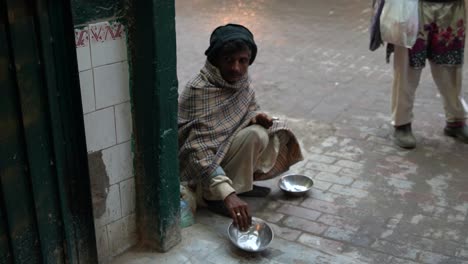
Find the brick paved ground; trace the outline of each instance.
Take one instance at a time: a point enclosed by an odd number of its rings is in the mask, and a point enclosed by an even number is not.
[[[300,139],[306,159],[291,170],[309,176],[315,180],[315,188],[304,198],[286,198],[276,187],[277,179],[263,183],[275,190],[266,199],[249,199],[255,215],[267,220],[274,227],[276,238],[270,249],[259,255],[245,254],[233,248],[226,239],[226,229],[229,219],[213,215],[205,210],[199,210],[196,226],[184,230],[184,243],[167,255],[139,253],[135,255],[127,255],[124,263],[205,263],[468,263],[468,146],[459,144],[442,135],[444,119],[440,98],[428,73],[424,75],[417,95],[414,128],[418,142],[417,150],[407,151],[392,146],[389,122],[391,66],[384,63],[383,49],[373,53],[367,51],[368,0],[288,1],[274,0],[198,1],[178,0],[177,6],[179,78],[182,85],[201,67],[211,30],[217,25],[231,21],[245,24],[252,29],[259,45],[258,59],[251,70],[260,103],[266,111],[290,119],[290,124]]]

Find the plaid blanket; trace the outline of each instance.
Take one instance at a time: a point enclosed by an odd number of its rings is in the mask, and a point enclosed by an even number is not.
[[[242,129],[248,126],[252,118],[259,113],[259,107],[256,101],[254,92],[250,86],[251,81],[248,76],[233,84],[227,83],[221,76],[219,70],[207,61],[199,74],[186,85],[179,98],[178,134],[179,144],[179,155],[181,180],[196,183],[208,184],[211,175],[220,164],[229,148],[235,135]],[[274,126],[268,130],[270,134],[280,131],[287,131],[291,138],[286,145],[280,148],[280,154],[276,165],[268,174],[284,172],[293,164],[303,159],[296,139],[283,122],[275,122]],[[267,175],[255,175],[259,179],[264,179]]]

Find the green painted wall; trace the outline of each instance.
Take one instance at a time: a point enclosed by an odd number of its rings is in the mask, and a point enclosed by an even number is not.
[[[167,251],[181,241],[179,220],[180,216],[180,200],[178,163],[177,112],[178,85],[176,73],[175,7],[174,0],[71,0],[75,26],[104,20],[123,19],[128,29],[128,39],[131,86],[132,118],[134,122],[134,146],[137,202],[137,223],[139,230],[141,244],[162,251]]]
[[[137,179],[136,183],[137,193],[137,208],[142,245],[166,252],[179,243],[181,239],[179,222],[180,214],[180,189],[178,164],[177,113],[178,84],[176,72],[176,56],[175,11],[174,0],[137,0],[134,4],[129,25],[129,44],[131,48],[132,84],[132,98],[133,102],[136,139],[135,155]]]
[[[78,79],[75,47],[72,26],[71,8],[68,1],[59,1],[52,5],[48,0],[0,0],[0,123],[7,125],[0,130],[0,221],[0,263],[83,263],[90,264],[97,263],[97,256],[92,213],[89,179],[87,170],[85,137]]]

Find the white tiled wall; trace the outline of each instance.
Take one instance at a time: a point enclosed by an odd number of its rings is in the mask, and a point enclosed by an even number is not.
[[[130,97],[128,87],[129,83],[128,70],[128,63],[125,61],[106,65],[100,66],[93,68],[94,76],[95,94],[96,102],[96,108],[100,109],[119,104],[129,101]]]
[[[85,70],[79,73],[80,83],[83,107],[83,113],[89,113],[95,111],[96,109],[95,103],[94,86],[93,72],[90,68],[89,70]]]
[[[101,150],[112,146],[116,144],[116,133],[114,107],[109,107],[89,113],[84,115],[85,130],[86,134],[87,148],[88,152],[92,152]],[[84,101],[84,98],[81,99]]]
[[[121,203],[122,205],[122,215],[125,216],[131,215],[135,213],[135,180],[134,178],[130,178],[120,184],[120,191],[121,197],[131,197],[131,199],[122,199]]]
[[[86,27],[79,29],[75,29],[75,35],[76,49],[78,65],[79,71],[81,72],[85,70],[91,69],[91,62],[90,49],[89,34],[88,27]]]
[[[126,37],[124,25],[118,22],[102,22],[75,28],[75,35],[76,45],[85,128],[88,153],[100,151],[109,185],[105,190],[107,194],[105,204],[106,208],[102,216],[95,216],[96,238],[100,263],[109,262],[112,258],[137,243],[135,208],[135,181],[133,171],[133,156],[131,146],[132,124],[131,107],[129,89],[129,73],[127,55]]]
[[[128,248],[136,243],[136,218],[134,214],[132,214],[110,224],[108,227],[109,246],[111,252],[123,252]]]
[[[109,187],[107,195],[106,204],[106,210],[104,214],[100,217],[95,220],[95,228],[97,229],[104,226],[116,221],[122,217],[120,193],[120,189],[119,184],[114,184]],[[100,246],[102,245],[98,245],[98,247]]]
[[[107,174],[109,178],[109,184],[112,185],[133,177],[132,172],[133,168],[131,150],[131,144],[128,140],[127,142],[117,145],[111,147],[102,151],[102,158],[106,167]]]
[[[126,42],[126,36],[125,32],[124,27],[121,23],[115,22],[113,23],[105,22],[94,24],[89,24],[90,34],[90,40],[92,63],[93,67],[97,67],[100,66],[114,63],[118,61],[127,61]],[[125,53],[120,51],[125,50]]]
[[[117,138],[117,142],[120,143],[130,140],[131,138],[132,127],[131,108],[130,102],[125,102],[127,103],[120,104],[115,106],[116,126]]]
[[[96,241],[99,246],[100,244],[100,248],[98,250],[98,259],[102,260],[106,259],[110,255],[109,246],[109,241],[107,229],[107,226],[102,226],[100,227],[96,227]]]

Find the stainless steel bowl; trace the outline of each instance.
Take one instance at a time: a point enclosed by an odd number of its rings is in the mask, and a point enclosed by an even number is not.
[[[307,176],[303,175],[293,174],[289,175],[286,175],[281,177],[278,183],[279,188],[285,192],[286,194],[296,196],[304,195],[306,193],[312,188],[313,184],[313,180]]]
[[[260,218],[252,217],[252,224],[247,231],[241,231],[231,223],[228,229],[228,235],[231,242],[237,247],[242,250],[250,252],[258,252],[262,251],[267,248],[273,239],[274,238],[274,234],[271,227],[264,221]]]

